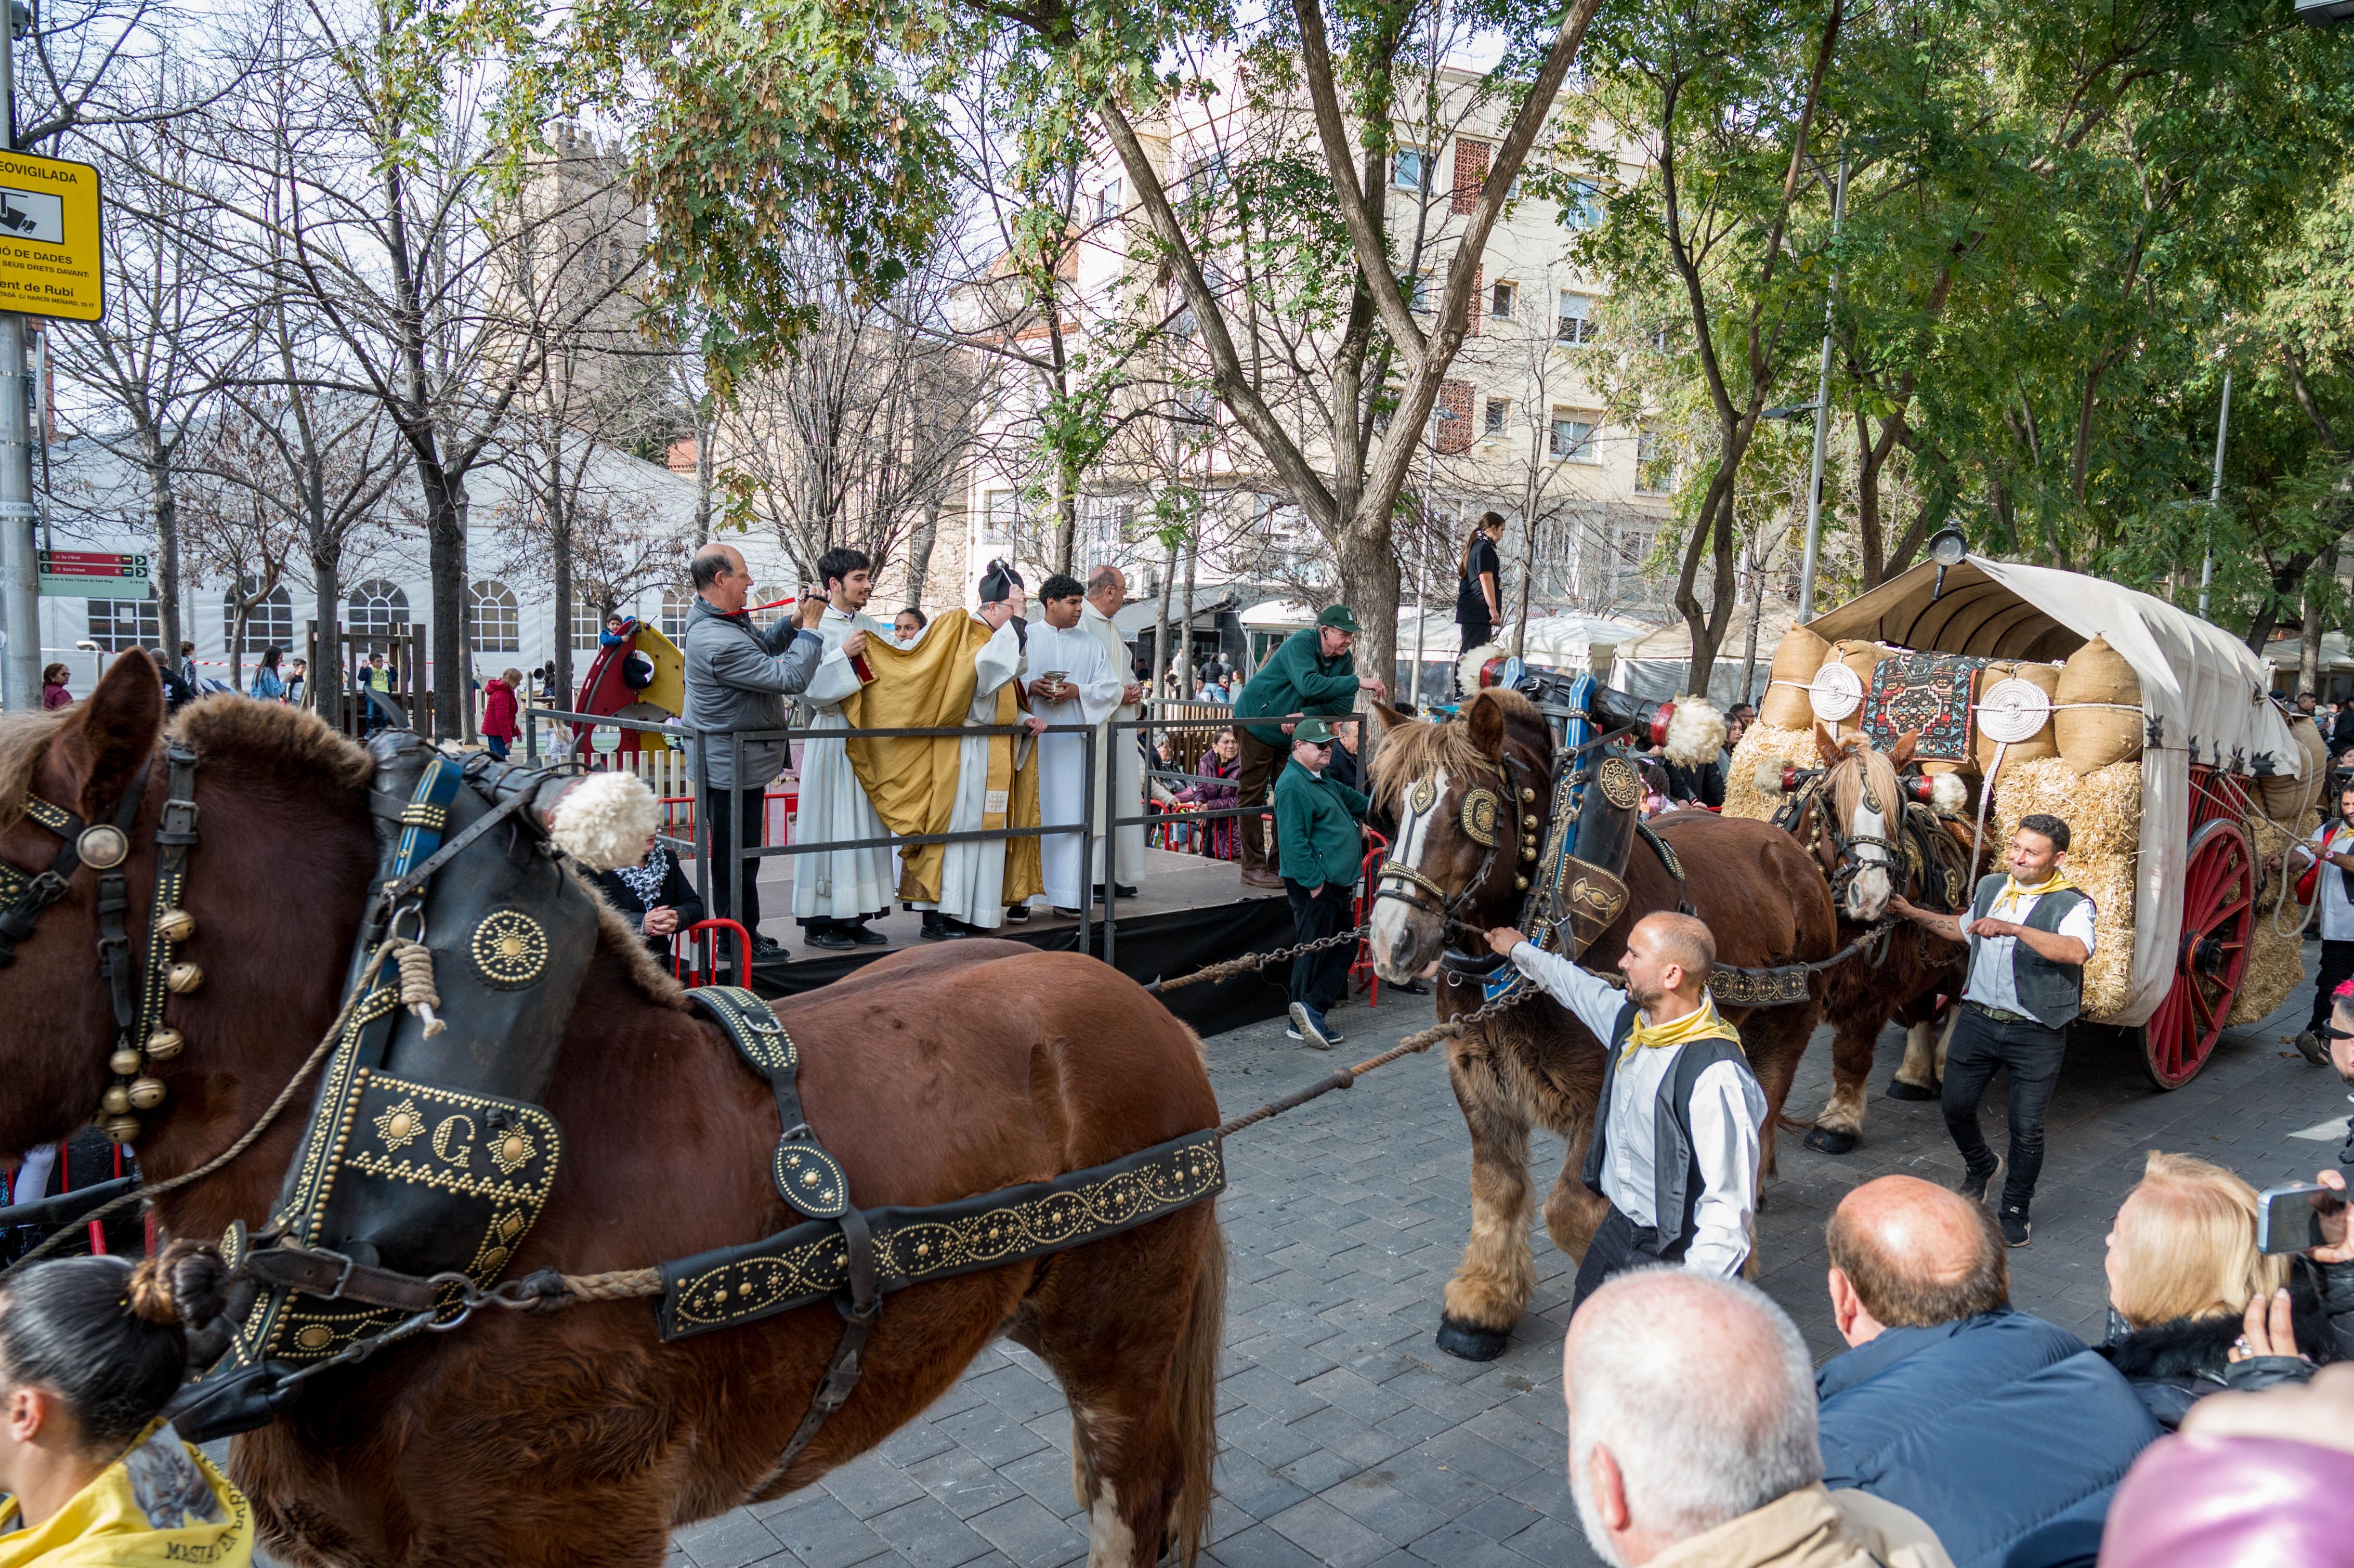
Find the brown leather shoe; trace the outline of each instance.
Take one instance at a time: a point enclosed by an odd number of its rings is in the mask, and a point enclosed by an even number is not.
[[[1280,877],[1263,871],[1246,870],[1241,873],[1241,881],[1246,885],[1271,889],[1280,889],[1284,885]]]

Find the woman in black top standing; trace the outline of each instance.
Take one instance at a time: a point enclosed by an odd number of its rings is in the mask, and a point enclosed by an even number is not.
[[[1500,619],[1500,562],[1498,546],[1507,525],[1503,516],[1492,511],[1484,514],[1467,540],[1458,565],[1459,581],[1456,617],[1461,633],[1460,651],[1467,653],[1489,643]]]

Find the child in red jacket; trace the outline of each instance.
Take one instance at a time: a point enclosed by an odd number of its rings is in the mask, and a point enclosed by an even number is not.
[[[486,683],[483,715],[481,726],[487,747],[494,758],[504,760],[507,758],[511,745],[519,736],[517,691],[522,683],[522,672],[510,669]]]

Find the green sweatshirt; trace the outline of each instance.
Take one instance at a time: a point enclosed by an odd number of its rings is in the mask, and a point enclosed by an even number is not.
[[[1329,778],[1329,772],[1312,773],[1294,761],[1284,768],[1273,789],[1280,875],[1311,890],[1327,884],[1351,885],[1357,879],[1363,851],[1358,824],[1369,808],[1368,797]]]
[[[1331,717],[1352,713],[1359,689],[1351,653],[1329,660],[1320,655],[1320,629],[1312,626],[1289,636],[1251,678],[1233,705],[1237,719],[1296,713]],[[1245,727],[1262,743],[1288,749],[1288,742],[1279,725],[1249,725]]]

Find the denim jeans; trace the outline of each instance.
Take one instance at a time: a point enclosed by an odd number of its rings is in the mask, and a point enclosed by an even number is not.
[[[2067,1033],[2031,1020],[1999,1022],[1966,1003],[1949,1045],[1940,1104],[1950,1133],[1972,1174],[1990,1171],[1996,1160],[1978,1127],[1978,1106],[1997,1067],[2009,1068],[2009,1160],[2000,1200],[2004,1208],[2026,1209],[2031,1200],[2044,1153],[2044,1121],[2065,1052]]]

